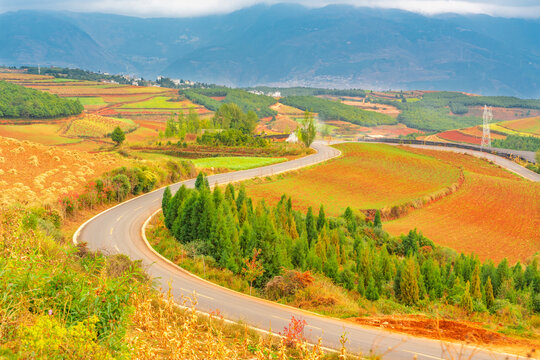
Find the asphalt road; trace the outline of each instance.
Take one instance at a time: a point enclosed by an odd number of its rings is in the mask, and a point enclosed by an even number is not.
[[[148,218],[160,208],[163,188],[118,205],[100,214],[83,224],[74,236],[74,242],[86,242],[89,248],[110,254],[119,253],[125,254],[134,260],[141,260],[149,275],[156,279],[163,290],[170,287],[173,294],[178,300],[183,296],[191,296],[195,292],[198,300],[197,309],[204,312],[218,311],[227,319],[234,321],[241,321],[253,327],[264,330],[282,331],[293,315],[306,321],[305,334],[308,341],[315,342],[320,336],[325,347],[338,349],[341,335],[345,333],[348,339],[347,347],[349,351],[367,353],[371,350],[384,355],[384,359],[412,359],[415,355],[422,360],[453,359],[467,359],[471,358],[483,360],[506,359],[509,355],[475,349],[465,346],[421,338],[417,338],[376,329],[364,328],[349,322],[322,316],[237,293],[231,290],[212,284],[193,275],[162,258],[147,246],[142,231],[143,226]],[[222,184],[263,176],[268,176],[318,163],[340,155],[339,151],[318,142],[313,146],[318,152],[303,158],[260,168],[210,176],[208,179],[211,184]],[[183,184],[192,188],[195,180],[189,180],[170,186],[173,193]]]

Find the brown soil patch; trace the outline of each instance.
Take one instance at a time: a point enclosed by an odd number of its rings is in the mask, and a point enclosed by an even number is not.
[[[517,353],[526,355],[531,353],[531,350],[536,349],[540,346],[540,341],[535,340],[519,339],[512,338],[491,330],[483,328],[480,323],[431,318],[421,315],[407,315],[405,316],[389,316],[358,318],[350,318],[347,320],[366,326],[374,327],[391,331],[440,340],[462,342],[473,345],[495,347],[500,350],[503,349]]]

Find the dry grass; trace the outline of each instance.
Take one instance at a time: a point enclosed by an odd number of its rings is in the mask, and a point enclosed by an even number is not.
[[[233,359],[278,359],[283,360],[292,358],[302,360],[316,360],[325,358],[320,343],[312,348],[308,347],[306,343],[298,343],[293,347],[286,347],[284,339],[265,338],[244,326],[239,325],[227,324],[218,316],[204,316],[196,311],[196,302],[189,298],[180,299],[181,305],[177,305],[169,291],[166,295],[158,296],[152,294],[134,295],[133,302],[135,308],[131,318],[132,326],[127,336],[128,341],[134,350],[134,358],[141,359],[214,359],[218,360]]]
[[[107,171],[122,165],[123,161],[110,155],[98,154],[91,154],[65,149],[61,147],[51,147],[9,138],[0,137],[0,205],[9,205],[17,202],[30,203],[54,203],[62,193],[77,192],[83,189],[88,181]]]

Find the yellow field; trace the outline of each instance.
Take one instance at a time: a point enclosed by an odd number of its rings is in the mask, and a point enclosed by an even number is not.
[[[16,202],[35,203],[54,203],[61,194],[82,190],[87,182],[105,172],[125,164],[125,161],[109,154],[89,154],[85,152],[66,150],[62,147],[50,147],[26,141],[20,141],[15,139],[0,137],[0,205],[5,206]]]

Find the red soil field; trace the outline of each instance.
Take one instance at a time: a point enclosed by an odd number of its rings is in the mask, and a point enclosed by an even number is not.
[[[473,144],[480,145],[481,143],[481,138],[476,136],[468,135],[463,133],[458,130],[450,130],[437,134],[437,136],[443,139],[451,141],[458,142]]]
[[[412,212],[402,218],[385,223],[384,229],[392,234],[397,235],[408,232],[411,228],[418,228],[423,234],[437,243],[461,251],[478,255],[482,260],[489,259],[499,261],[506,257],[512,262],[525,260],[540,250],[540,183],[533,183],[485,161],[468,155],[419,149],[410,149],[411,152],[428,155],[457,166],[464,167],[465,182],[457,192],[439,201]]]
[[[466,135],[469,135],[481,138],[483,135],[483,131],[481,126],[477,126],[468,128],[462,129],[458,131]],[[504,139],[507,137],[504,135],[492,132],[491,133],[491,138],[494,139]]]

